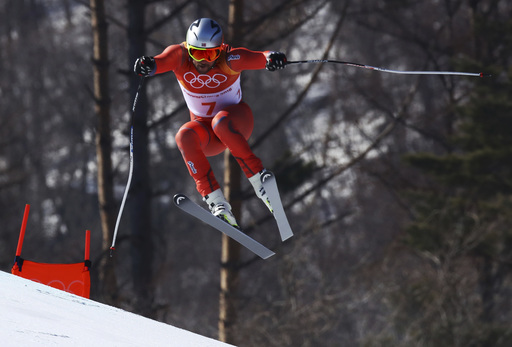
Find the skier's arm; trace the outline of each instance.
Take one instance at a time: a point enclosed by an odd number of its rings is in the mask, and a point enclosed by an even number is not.
[[[156,65],[155,74],[163,73],[177,69],[188,57],[185,49],[182,44],[176,44],[167,47],[163,52],[158,55],[154,57]]]
[[[181,63],[183,58],[183,49],[181,45],[172,45],[167,47],[163,52],[154,57],[148,56],[144,56],[137,59],[135,63],[134,68],[135,73],[141,76],[150,76],[174,70],[178,67],[179,63]]]
[[[255,70],[267,68],[267,70],[272,71],[279,69],[284,68],[286,61],[286,57],[284,53],[268,51],[252,51],[245,48],[235,48],[228,52],[227,59],[228,66],[233,70],[239,72],[245,70]]]

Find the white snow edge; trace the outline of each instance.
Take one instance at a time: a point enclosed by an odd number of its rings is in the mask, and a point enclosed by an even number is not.
[[[8,347],[15,346],[71,346],[75,347],[84,346],[92,346],[127,347],[131,346],[212,347],[226,347],[231,345],[153,320],[116,308],[87,299],[4,272],[0,270],[0,339],[2,346]]]

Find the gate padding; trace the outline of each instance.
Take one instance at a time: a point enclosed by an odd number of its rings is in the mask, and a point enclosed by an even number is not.
[[[11,272],[15,275],[37,282],[71,293],[87,298],[90,296],[90,268],[91,264],[90,259],[90,231],[86,229],[85,246],[85,254],[83,262],[67,264],[41,263],[23,259],[21,253],[30,207],[27,203],[25,210],[17,248],[15,261]]]

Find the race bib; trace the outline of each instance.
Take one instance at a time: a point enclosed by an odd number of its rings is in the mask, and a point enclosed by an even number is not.
[[[192,72],[187,72],[183,77],[184,81],[189,85],[192,90],[188,89],[181,83],[179,84],[189,110],[194,114],[201,117],[214,117],[216,114],[227,106],[237,104],[241,101],[242,97],[240,82],[240,76],[228,87],[220,91],[212,93],[203,92],[197,93],[192,91],[194,88],[203,91],[209,88],[214,89],[222,85],[228,78],[222,74],[215,74],[211,76],[202,74],[198,75]]]

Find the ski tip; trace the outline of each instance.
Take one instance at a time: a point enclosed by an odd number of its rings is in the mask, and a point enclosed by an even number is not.
[[[268,179],[274,176],[274,174],[273,173],[269,171],[264,171],[266,172],[262,173],[260,179],[262,183],[264,182]]]
[[[179,205],[185,198],[186,200],[186,196],[182,194],[178,194],[180,193],[174,195],[173,200],[176,205]]]

